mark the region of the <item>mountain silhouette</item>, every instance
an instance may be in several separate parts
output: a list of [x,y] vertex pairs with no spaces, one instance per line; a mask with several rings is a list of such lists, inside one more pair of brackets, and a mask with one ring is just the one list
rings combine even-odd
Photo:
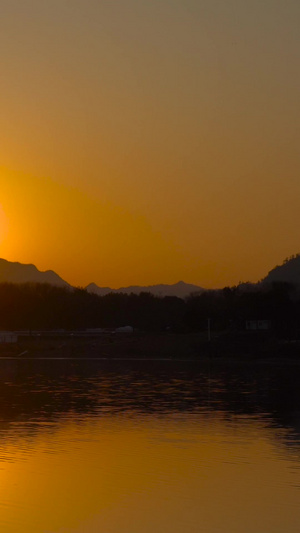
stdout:
[[[44,272],[40,271],[32,264],[24,264],[17,262],[11,262],[0,258],[0,283],[4,282],[21,283],[27,282],[44,283],[48,283],[52,285],[64,287],[72,287],[51,269]],[[199,286],[180,281],[175,284],[163,284],[144,286],[132,286],[115,289],[108,287],[101,287],[94,283],[89,284],[85,289],[90,293],[94,293],[101,296],[111,293],[139,294],[142,292],[148,292],[156,296],[176,296],[184,299],[192,293],[199,293],[206,290]],[[277,282],[286,282],[300,286],[300,253],[285,260],[282,265],[276,267],[269,271],[266,277],[261,280],[258,284],[251,284],[251,288],[256,285]],[[246,289],[248,284],[245,284]]]
[[283,282],[287,282],[296,285],[300,285],[300,254],[298,254],[286,259],[283,264],[272,269],[268,274],[262,281],[262,283]]
[[[33,264],[24,264],[17,262],[11,262],[0,258],[0,282],[25,283],[25,282],[44,283],[48,283],[55,286],[72,287],[68,283],[52,270],[44,272],[39,271]],[[184,298],[193,292],[200,292],[205,290],[198,286],[181,282],[171,285],[136,286],[124,287],[117,289],[113,289],[109,287],[100,287],[94,283],[89,284],[86,288],[88,292],[97,294],[101,296],[111,293],[124,293],[128,294],[132,293],[139,294],[142,292],[149,292],[154,295],[159,296],[175,296]]]
[[52,285],[70,287],[70,285],[65,281],[57,274],[54,271],[50,270],[43,272],[39,271],[33,264],[22,264],[18,262],[11,262],[4,259],[0,259],[0,282],[25,283],[25,282],[44,283],[48,283]]
[[86,287],[87,291],[93,293],[97,294],[102,296],[109,293],[119,293],[132,294],[130,293],[139,294],[142,292],[148,292],[156,296],[176,296],[181,298],[185,298],[192,293],[199,292],[203,292],[203,288],[199,286],[191,284],[188,284],[182,281],[177,282],[179,283],[169,285],[167,284],[162,284],[146,286],[136,286],[122,287],[118,289],[112,289],[108,287],[100,287],[93,283],[92,283]]

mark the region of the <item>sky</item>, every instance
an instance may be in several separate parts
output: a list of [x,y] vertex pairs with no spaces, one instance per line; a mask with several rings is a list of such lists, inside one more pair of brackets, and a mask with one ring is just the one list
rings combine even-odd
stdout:
[[0,117],[0,256],[9,260],[35,264],[40,270],[53,269],[71,284],[84,286],[91,282],[114,288],[135,284],[174,283],[181,280],[207,287],[221,287],[245,281],[257,281],[287,257],[300,251],[300,178],[300,115],[300,4],[297,0],[120,0],[0,0]]

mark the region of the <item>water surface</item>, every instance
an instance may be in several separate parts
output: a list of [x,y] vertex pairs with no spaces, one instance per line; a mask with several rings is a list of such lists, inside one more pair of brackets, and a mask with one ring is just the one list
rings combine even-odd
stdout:
[[299,367],[288,367],[264,365],[233,365],[227,368],[215,363],[145,362],[2,360],[0,366],[0,531],[7,533],[181,533],[186,532],[221,533],[298,533],[300,529],[300,406]]

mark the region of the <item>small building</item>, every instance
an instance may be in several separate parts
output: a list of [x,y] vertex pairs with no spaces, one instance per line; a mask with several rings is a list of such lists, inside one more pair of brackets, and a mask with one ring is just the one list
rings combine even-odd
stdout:
[[16,333],[15,332],[1,331],[0,332],[0,344],[17,343],[18,341],[18,337]]
[[246,330],[251,331],[265,331],[270,330],[271,326],[271,321],[269,320],[247,320],[246,323]]
[[119,327],[115,329],[115,333],[133,333],[133,327],[131,326],[122,326],[124,327]]

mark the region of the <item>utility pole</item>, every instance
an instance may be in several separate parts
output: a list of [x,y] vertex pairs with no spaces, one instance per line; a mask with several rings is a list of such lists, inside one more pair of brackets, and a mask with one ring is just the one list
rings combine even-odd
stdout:
[[210,318],[208,318],[207,321],[207,326],[208,340],[210,343],[211,339],[211,329]]

